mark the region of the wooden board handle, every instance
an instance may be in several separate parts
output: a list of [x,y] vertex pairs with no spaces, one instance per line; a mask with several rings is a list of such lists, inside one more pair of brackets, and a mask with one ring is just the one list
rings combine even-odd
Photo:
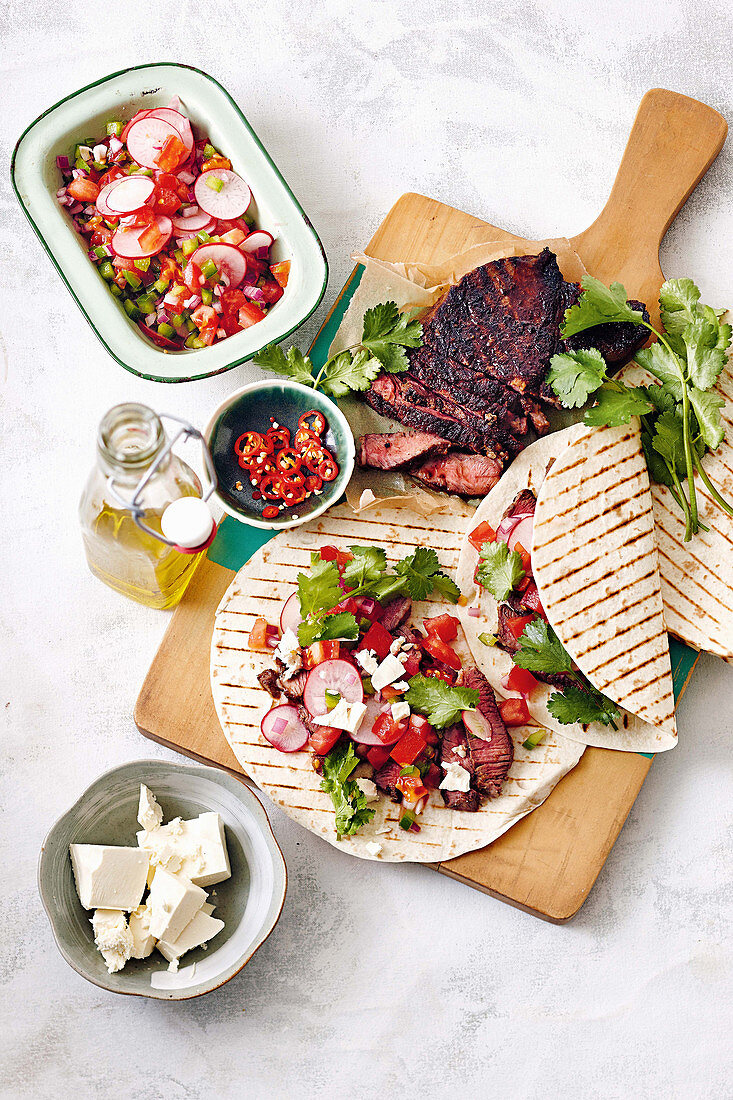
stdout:
[[[591,272],[604,281],[623,278],[625,269],[639,268],[639,261],[658,270],[658,253],[662,238],[681,207],[719,153],[727,134],[727,122],[717,111],[694,99],[665,89],[653,89],[645,94],[639,107],[609,199],[596,221],[572,242]],[[643,289],[632,284],[626,289],[637,294]]]

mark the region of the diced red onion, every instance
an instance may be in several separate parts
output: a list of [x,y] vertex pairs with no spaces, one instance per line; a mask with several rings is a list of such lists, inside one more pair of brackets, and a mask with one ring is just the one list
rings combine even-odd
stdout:
[[79,214],[82,210],[82,204],[78,202],[74,202],[72,206],[69,208],[69,212],[73,215]]
[[56,156],[56,162],[57,166],[60,170],[65,172],[68,171],[70,167],[68,157],[66,156]]
[[156,321],[156,315],[154,311],[145,316],[145,324],[150,328]]
[[84,209],[84,214],[87,216],[94,216],[97,212],[95,206],[91,205],[87,205]]
[[158,321],[167,323],[170,320],[169,315],[164,308],[159,308],[157,314]]
[[195,177],[190,171],[184,169],[177,174],[177,178],[181,180],[184,184],[190,185],[194,183]]
[[188,309],[192,309],[196,307],[201,304],[202,300],[201,296],[194,294],[184,301],[183,308]]
[[64,186],[57,190],[56,196],[57,198],[61,198],[66,196],[66,187]]
[[223,309],[220,300],[215,300],[217,301],[212,301],[212,307],[216,313],[222,313]]
[[124,144],[118,137],[113,135],[110,139],[109,145],[109,149],[110,153],[114,155],[120,152],[124,148]]
[[215,297],[220,297],[223,291],[222,287],[218,282],[213,289],[213,293]]
[[87,178],[88,174],[87,172],[77,168],[72,169],[72,177],[75,179],[83,178]]
[[199,207],[195,204],[186,207],[182,212],[182,218],[188,218],[197,215],[199,212]]
[[248,285],[243,288],[244,295],[249,299],[261,304],[266,304],[266,300],[262,288],[252,285]]
[[472,617],[480,617],[480,609],[476,606],[468,607],[467,614]]
[[219,339],[223,339],[226,337],[226,333],[224,329],[220,328],[217,331],[217,336]]
[[286,728],[287,728],[288,724],[287,720],[282,718],[278,718],[273,720],[272,727],[272,732],[276,735],[283,733]]

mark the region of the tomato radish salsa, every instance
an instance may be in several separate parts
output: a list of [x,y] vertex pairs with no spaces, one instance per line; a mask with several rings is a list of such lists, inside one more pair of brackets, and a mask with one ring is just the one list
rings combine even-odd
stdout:
[[71,157],[56,157],[64,182],[57,192],[57,201],[66,208],[80,234],[89,242],[89,257],[129,317],[156,346],[169,350],[200,350],[260,322],[283,294],[288,282],[290,261],[271,262],[272,234],[256,226],[249,211],[253,197],[246,182],[232,170],[231,163],[205,137],[197,138],[176,97],[168,107],[140,111],[128,122],[108,121],[105,135],[76,145]]
[[324,791],[332,798],[338,835],[354,835],[374,817],[374,802],[383,794],[399,805],[398,823],[405,832],[420,832],[420,816],[431,798],[452,809],[477,812],[484,799],[498,796],[513,760],[513,745],[487,680],[458,650],[461,636],[458,618],[446,612],[412,623],[412,600],[424,600],[434,591],[448,603],[459,602],[459,589],[440,568],[436,551],[421,547],[389,568],[384,548],[355,545],[346,550],[326,544],[311,554],[310,569],[298,574],[298,590],[284,601],[277,625],[257,617],[249,636],[249,649],[272,654],[273,664],[257,677],[274,702],[261,721],[262,738],[282,753],[310,751]]
[[340,471],[335,457],[328,448],[324,439],[328,426],[326,417],[316,409],[300,415],[295,433],[271,417],[270,426],[265,432],[246,431],[235,441],[234,450],[239,465],[246,474],[252,489],[252,500],[263,502],[263,519],[275,519],[283,511],[301,504],[309,498],[322,495],[324,485],[336,479]]

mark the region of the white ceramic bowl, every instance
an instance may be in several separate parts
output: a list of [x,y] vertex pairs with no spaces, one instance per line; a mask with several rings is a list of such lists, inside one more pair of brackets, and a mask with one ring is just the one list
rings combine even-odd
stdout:
[[[225,772],[200,766],[157,760],[144,760],[127,763],[100,776],[50,830],[41,849],[38,872],[39,890],[59,949],[68,964],[89,981],[112,992],[169,1000],[189,999],[217,989],[240,971],[267,938],[280,917],[288,882],[284,860],[260,801],[244,783]],[[183,956],[178,972],[168,972],[166,960],[155,950],[146,960],[131,960],[122,971],[110,975],[92,937],[91,913],[82,908],[76,891],[69,854],[70,843],[136,844],[136,816],[141,782],[149,786],[162,805],[165,822],[177,816],[192,817],[204,811],[218,811],[224,823],[232,873],[231,878],[211,888],[210,900],[226,926],[206,948],[198,948]]]
[[[250,359],[262,346],[285,339],[311,315],[324,295],[328,271],[322,244],[300,205],[234,100],[215,79],[195,68],[173,63],[156,63],[114,73],[70,95],[39,116],[22,134],[12,155],[11,176],[16,195],[46,251],[93,330],[111,355],[127,370],[154,381],[187,381],[220,373]],[[86,244],[55,195],[62,182],[56,164],[56,155],[67,155],[76,143],[104,132],[107,120],[131,118],[138,109],[165,105],[177,94],[195,129],[205,132],[249,185],[254,196],[250,212],[259,226],[275,236],[272,252],[275,261],[291,259],[290,280],[283,296],[259,323],[209,347],[196,350],[167,351],[154,346],[129,319],[88,257]]]

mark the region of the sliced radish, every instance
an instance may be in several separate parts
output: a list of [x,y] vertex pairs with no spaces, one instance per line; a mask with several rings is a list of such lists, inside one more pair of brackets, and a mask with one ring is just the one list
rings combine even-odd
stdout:
[[[194,186],[195,198],[202,210],[217,218],[229,220],[243,215],[249,207],[251,200],[251,192],[247,184],[235,173],[226,169],[212,169],[198,176]],[[221,189],[217,191],[218,183],[223,183]]]
[[390,703],[378,700],[376,695],[370,695],[365,700],[367,709],[361,723],[352,738],[357,743],[371,746],[386,746],[396,743],[404,733],[404,726],[394,723],[384,731],[383,737],[379,737],[372,731],[377,720],[382,714],[390,713]]
[[243,251],[260,256],[260,253],[267,253],[274,242],[274,237],[268,231],[262,230],[256,230],[247,236],[240,246]]
[[120,215],[132,213],[140,209],[154,193],[155,183],[150,177],[134,175],[135,176],[126,176],[112,182],[109,186],[110,190],[105,197],[105,202],[108,208]]
[[137,122],[149,114],[151,110],[147,109],[138,112],[128,122],[123,129],[121,136],[121,141],[126,142],[128,133],[131,127]]
[[107,197],[114,188],[116,183],[120,180],[113,180],[102,188],[99,193],[96,200],[96,207],[100,214],[109,219],[116,219],[120,216],[116,211],[112,210],[107,204]]
[[303,699],[307,710],[311,715],[321,717],[329,711],[325,695],[326,690],[337,693],[348,703],[361,702],[364,696],[361,678],[354,665],[347,661],[339,659],[332,659],[323,662],[315,667],[310,673],[306,682]]
[[203,244],[193,255],[192,259],[200,268],[206,261],[210,260],[216,265],[218,274],[227,276],[229,288],[235,288],[243,281],[247,273],[248,263],[247,259],[239,249],[233,245],[221,243]]
[[154,255],[161,251],[171,236],[173,227],[170,218],[164,215],[158,215],[156,219],[157,227],[160,235],[153,247],[140,244],[140,237],[150,230],[149,226],[138,229],[130,228],[118,229],[113,236],[110,243],[113,250],[118,256],[133,259],[138,259]]
[[492,741],[492,732],[490,724],[484,716],[478,711],[470,711],[466,710],[462,712],[462,718],[465,726],[469,733],[474,736],[487,742]]
[[186,218],[181,212],[173,215],[171,220],[175,229],[190,232],[199,232],[215,225],[215,220],[209,215],[200,211],[193,215]]
[[186,148],[187,156],[193,151],[194,145],[194,138],[189,120],[177,110],[168,107],[164,108],[158,108],[151,110],[147,113],[147,117],[152,118],[158,118],[174,127],[177,131]]
[[516,544],[519,543],[527,551],[531,553],[533,536],[533,515],[528,515],[523,517],[519,523],[514,528],[508,537],[507,544],[510,550],[514,549]]
[[130,156],[140,165],[153,169],[158,167],[157,159],[165,142],[172,137],[182,140],[178,130],[170,123],[151,115],[147,115],[130,127],[127,138],[127,146]]
[[303,749],[308,739],[308,731],[298,714],[297,707],[285,703],[269,710],[261,722],[261,731],[266,740],[281,752],[294,752]]
[[280,627],[283,635],[288,628],[295,634],[303,620],[300,611],[300,603],[298,593],[293,593],[284,604],[280,618]]

